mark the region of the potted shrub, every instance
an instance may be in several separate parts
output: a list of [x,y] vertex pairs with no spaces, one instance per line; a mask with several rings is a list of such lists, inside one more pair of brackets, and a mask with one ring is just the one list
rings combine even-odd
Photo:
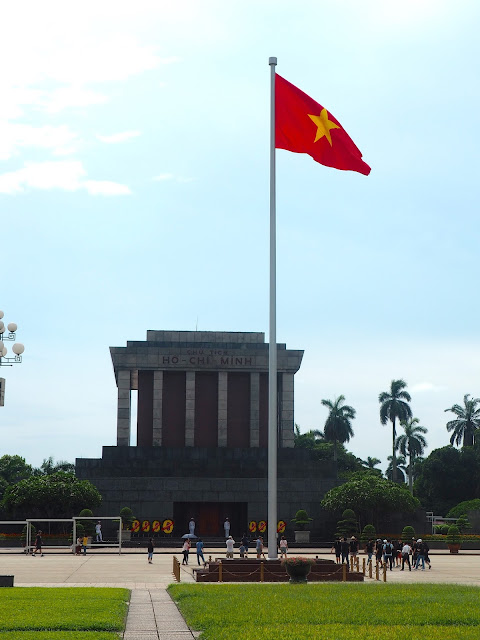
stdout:
[[292,520],[296,527],[295,532],[295,542],[300,543],[308,543],[310,540],[310,531],[306,530],[306,526],[313,520],[307,514],[306,510],[300,509]]
[[283,559],[281,562],[290,578],[289,583],[306,583],[308,574],[310,573],[311,568],[315,563],[315,559],[298,556],[292,556]]
[[416,539],[415,529],[411,526],[405,526],[402,531],[402,540],[405,544],[406,541],[409,545],[411,541],[414,537]]
[[462,535],[461,537],[460,531],[457,525],[451,525],[448,530],[446,538],[446,542],[451,554],[452,553],[458,554],[461,545],[462,539]]
[[[84,535],[86,535],[88,539],[88,545],[91,545],[93,536],[95,531],[95,526],[94,521],[89,519],[89,520],[77,520],[77,527],[82,524],[84,531]],[[79,513],[79,517],[89,517],[87,518],[93,517],[93,512],[89,509],[84,509]]]
[[119,514],[122,519],[122,540],[131,540],[131,530],[132,523],[135,518],[134,518],[132,510],[128,506],[121,509]]
[[335,535],[340,538],[347,537],[357,534],[358,529],[358,525],[356,516],[355,512],[351,509],[345,509],[342,514],[342,520],[337,521],[337,531]]
[[361,543],[365,547],[367,543],[370,539],[375,541],[376,537],[376,531],[374,526],[370,524],[367,524],[363,529],[360,539]]

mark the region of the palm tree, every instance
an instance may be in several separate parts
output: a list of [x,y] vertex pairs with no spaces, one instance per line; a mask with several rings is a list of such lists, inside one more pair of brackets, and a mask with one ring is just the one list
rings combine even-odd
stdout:
[[399,380],[392,380],[389,392],[383,392],[379,394],[380,412],[381,425],[386,425],[389,420],[392,422],[392,478],[395,483],[397,481],[396,462],[396,449],[395,445],[396,439],[396,420],[402,421],[412,418],[412,412],[408,403],[411,399],[410,394],[405,390],[407,383],[401,379]]
[[408,455],[409,460],[408,469],[409,489],[413,496],[413,485],[414,459],[422,455],[427,444],[426,439],[421,435],[427,433],[427,429],[419,425],[419,418],[414,418],[400,423],[406,433],[400,435],[396,440],[396,447],[404,457]]
[[449,432],[453,431],[450,442],[452,444],[460,445],[463,439],[463,446],[473,446],[475,439],[474,432],[480,428],[480,408],[476,407],[480,403],[480,399],[476,398],[469,399],[471,395],[467,394],[464,397],[464,408],[457,404],[444,411],[453,412],[458,418],[448,422],[446,427]]
[[[407,473],[407,463],[405,457],[401,455],[395,458],[397,473],[397,479],[401,482],[405,483],[405,477]],[[390,462],[386,470],[385,475],[389,480],[393,480],[393,456],[388,456],[387,459]]]
[[361,460],[361,464],[369,469],[375,469],[376,466],[381,463],[381,460],[375,457],[370,457],[369,455],[365,461]]
[[312,449],[318,444],[325,441],[324,435],[322,431],[316,430],[310,430],[304,433],[300,433],[300,428],[298,424],[295,424],[294,441],[294,446],[298,448],[305,448]]
[[325,423],[324,432],[325,441],[326,440],[334,443],[334,461],[337,462],[337,442],[344,443],[349,441],[354,434],[352,429],[351,422],[355,417],[356,411],[351,406],[343,405],[345,397],[341,395],[333,401],[324,399],[321,400],[322,405],[329,409],[329,414]]

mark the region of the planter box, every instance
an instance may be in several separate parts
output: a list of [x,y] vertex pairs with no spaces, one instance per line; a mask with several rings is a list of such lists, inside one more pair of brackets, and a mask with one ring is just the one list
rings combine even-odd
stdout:
[[0,575],[0,587],[13,587],[14,585],[14,576],[12,575]]
[[295,530],[295,542],[298,543],[309,543],[310,539],[310,531],[299,531]]
[[[121,540],[124,541],[130,541],[131,539],[131,531],[129,530],[122,530],[121,533]],[[117,533],[117,541],[118,539],[118,531]]]

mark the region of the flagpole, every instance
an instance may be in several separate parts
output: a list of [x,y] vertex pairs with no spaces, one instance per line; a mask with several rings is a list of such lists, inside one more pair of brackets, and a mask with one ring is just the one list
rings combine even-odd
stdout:
[[268,559],[277,559],[277,422],[277,355],[276,332],[276,189],[275,144],[275,69],[277,62],[277,57],[270,57],[269,62],[271,73],[271,105],[270,128],[270,286],[269,321],[269,390],[268,413]]

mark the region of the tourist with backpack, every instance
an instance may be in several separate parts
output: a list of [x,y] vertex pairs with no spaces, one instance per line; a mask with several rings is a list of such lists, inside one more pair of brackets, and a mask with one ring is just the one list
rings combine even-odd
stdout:
[[393,568],[393,546],[390,540],[384,540],[383,549],[383,554],[385,566],[388,568],[389,565],[391,571]]

